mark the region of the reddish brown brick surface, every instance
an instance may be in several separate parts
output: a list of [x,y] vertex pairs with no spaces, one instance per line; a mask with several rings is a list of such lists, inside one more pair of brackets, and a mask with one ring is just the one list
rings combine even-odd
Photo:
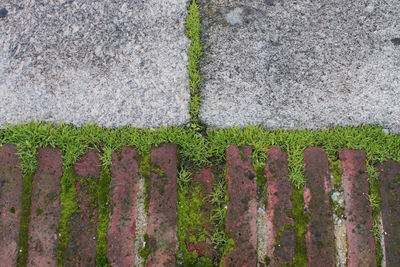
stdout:
[[[282,263],[292,263],[294,258],[295,237],[293,228],[294,224],[293,219],[289,215],[293,207],[291,199],[292,191],[292,184],[289,180],[287,156],[285,152],[278,148],[272,148],[268,153],[268,158],[266,162],[267,190],[267,205],[266,212],[267,234],[267,250],[266,255],[270,262],[270,266],[276,266]],[[279,237],[277,232],[281,232]]]
[[[195,174],[193,180],[194,184],[201,186],[202,190],[201,191],[201,197],[206,200],[203,207],[198,211],[205,220],[204,224],[204,228],[209,234],[212,231],[211,222],[209,221],[211,212],[211,203],[207,200],[210,195],[213,191],[214,180],[213,179],[211,169],[207,168],[202,170],[201,172]],[[204,257],[212,259],[215,251],[212,245],[210,240],[205,241],[195,244],[188,241],[188,248],[192,252],[196,252],[199,257]],[[190,239],[189,234],[188,232],[188,240]],[[203,229],[200,230],[203,231]]]
[[376,266],[376,262],[374,240],[372,229],[372,212],[368,198],[368,176],[366,172],[366,157],[364,151],[358,150],[342,149],[339,154],[343,171],[342,182],[344,191],[345,205],[346,226],[348,246],[348,262],[349,266]]
[[98,205],[97,192],[95,192],[91,199],[89,190],[90,188],[89,184],[93,183],[98,185],[98,181],[101,169],[101,164],[100,160],[94,151],[88,151],[81,159],[81,160],[74,165],[74,169],[77,175],[82,178],[74,184],[78,195],[76,200],[79,207],[79,213],[72,215],[71,218],[70,230],[68,246],[66,252],[65,266],[95,266],[95,257],[97,238]]
[[56,266],[57,262],[56,245],[57,247],[57,232],[61,209],[60,204],[60,199],[61,187],[60,183],[62,175],[62,156],[59,149],[51,148],[39,148],[37,156],[38,162],[38,166],[35,174],[33,178],[33,188],[31,202],[31,216],[29,228],[29,241],[28,266]]
[[304,152],[304,177],[306,181],[304,192],[305,211],[311,220],[307,225],[306,242],[308,258],[308,266],[335,266],[335,249],[334,232],[331,203],[329,195],[331,190],[328,158],[325,152],[319,148],[307,148]]
[[173,144],[166,144],[151,151],[151,163],[162,171],[162,175],[158,171],[151,174],[151,186],[148,221],[147,230],[150,251],[145,266],[175,266],[176,240],[176,222],[177,216],[176,212],[177,194],[177,146]]
[[112,155],[112,163],[110,168],[112,180],[111,179],[110,200],[110,220],[108,225],[107,246],[107,258],[109,263],[113,266],[128,266],[133,265],[135,258],[135,248],[134,244],[136,225],[136,202],[138,173],[137,152],[133,147],[123,147],[120,152],[114,152]]
[[22,200],[22,173],[18,166],[21,162],[17,154],[17,148],[13,145],[6,144],[0,148],[0,226],[0,265],[7,266],[15,266],[17,257],[20,219]]
[[256,188],[256,174],[253,168],[251,160],[252,148],[248,146],[231,146],[226,150],[227,160],[227,168],[226,175],[228,183],[227,188],[227,192],[229,199],[227,203],[226,226],[226,230],[228,234],[235,242],[233,251],[229,252],[224,258],[224,266],[256,266],[257,260],[257,211]]
[[377,168],[379,172],[379,186],[381,198],[381,209],[384,233],[384,246],[387,266],[400,266],[400,164],[392,160],[387,160],[378,166]]

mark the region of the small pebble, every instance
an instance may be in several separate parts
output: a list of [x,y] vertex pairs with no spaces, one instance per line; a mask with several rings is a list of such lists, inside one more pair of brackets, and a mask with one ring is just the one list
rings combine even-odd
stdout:
[[0,11],[0,18],[5,18],[6,17],[8,13],[7,9],[3,8],[1,8]]
[[400,45],[400,38],[395,38],[391,39],[391,42],[395,45]]

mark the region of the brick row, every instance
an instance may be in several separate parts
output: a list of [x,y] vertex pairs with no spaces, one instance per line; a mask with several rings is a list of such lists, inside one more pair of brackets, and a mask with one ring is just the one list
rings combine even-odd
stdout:
[[107,248],[107,261],[113,266],[128,266],[135,262],[135,244],[134,242],[136,230],[136,199],[138,187],[138,172],[137,151],[131,147],[123,147],[121,151],[112,153],[112,163],[110,169],[111,173],[110,200],[110,218],[108,226],[108,230],[107,239],[108,243]]
[[29,227],[29,239],[28,266],[57,266],[57,256],[56,252],[57,242],[57,231],[61,210],[60,201],[62,169],[62,156],[59,149],[51,148],[40,148],[37,155],[38,165],[36,172],[33,178],[33,185],[31,201],[31,215]]
[[307,148],[304,152],[304,177],[306,181],[304,192],[305,213],[309,215],[310,221],[307,225],[306,239],[306,243],[308,258],[308,266],[335,266],[335,251],[334,230],[330,194],[331,190],[328,158],[325,152],[319,148]]
[[[229,146],[226,151],[227,208],[225,224],[227,235],[234,240],[233,248],[223,257],[223,266],[257,266],[257,212],[256,175],[251,160],[252,148],[248,146]],[[151,188],[146,230],[148,254],[145,266],[175,266],[176,245],[177,165],[177,145],[165,144],[151,151],[150,158],[152,169],[150,180]],[[38,167],[33,177],[32,205],[30,213],[28,266],[57,265],[57,230],[61,211],[60,202],[62,167],[62,156],[60,150],[55,148],[38,149]],[[124,147],[112,154],[110,194],[110,219],[107,232],[107,260],[113,266],[125,266],[133,264],[139,248],[135,248],[136,222],[136,203],[139,176],[138,153],[133,147]],[[335,239],[330,196],[331,190],[328,156],[321,148],[307,148],[304,152],[304,215],[306,219],[305,243],[307,250],[308,266],[335,266]],[[265,265],[274,266],[295,263],[295,222],[293,218],[292,184],[289,178],[287,154],[279,148],[270,148],[265,168],[266,190],[266,238]],[[368,197],[369,187],[365,151],[344,149],[339,153],[343,174],[342,180],[345,200],[345,223],[347,235],[348,251],[348,266],[376,266],[375,245],[372,230],[372,212]],[[95,266],[97,235],[98,204],[97,195],[90,191],[98,186],[101,169],[101,162],[95,151],[91,149],[73,167],[78,178],[75,184],[79,213],[72,214],[69,240],[65,255],[65,266]],[[15,146],[5,145],[0,148],[0,199],[1,203],[0,258],[5,265],[12,266],[16,263],[21,206],[22,174],[18,167],[20,163]],[[400,207],[400,163],[389,160],[378,165],[383,227],[385,232],[384,245],[387,266],[397,266],[400,262]],[[201,195],[206,196],[213,191],[213,182],[211,169],[205,169],[194,175],[194,184],[202,187]],[[215,249],[209,241],[193,244],[188,241],[187,245],[190,251],[211,259],[216,256]],[[211,212],[211,204],[207,202],[199,212],[208,218]],[[211,225],[204,224],[205,229],[212,232]]]
[[13,145],[7,145],[2,146],[0,149],[0,220],[1,224],[0,231],[0,262],[6,266],[15,266],[17,261],[18,246],[20,218],[22,201],[22,173],[18,166],[21,162],[17,154],[17,148]]
[[150,249],[145,265],[148,266],[175,266],[176,240],[176,224],[177,216],[176,212],[177,192],[177,163],[176,159],[177,153],[177,146],[172,144],[167,144],[155,149],[151,150],[151,162],[159,171],[151,173],[151,187],[149,209],[147,224],[148,245]]
[[384,248],[386,260],[386,266],[400,266],[400,164],[392,160],[388,160],[379,165],[377,169],[379,170],[379,186],[381,198],[381,208],[384,236]]
[[257,220],[256,181],[256,174],[252,166],[251,159],[252,148],[248,146],[231,146],[226,150],[227,160],[227,164],[226,177],[228,182],[227,191],[229,199],[227,203],[226,226],[226,233],[234,239],[234,248],[224,257],[224,266],[256,266],[257,260]]
[[293,263],[294,257],[294,246],[295,242],[294,223],[291,213],[293,207],[291,199],[292,193],[292,184],[289,179],[287,156],[285,152],[278,148],[271,148],[268,153],[268,158],[266,162],[267,194],[266,220],[267,224],[267,248],[266,255],[270,266],[276,266],[282,264],[282,263],[287,264]]

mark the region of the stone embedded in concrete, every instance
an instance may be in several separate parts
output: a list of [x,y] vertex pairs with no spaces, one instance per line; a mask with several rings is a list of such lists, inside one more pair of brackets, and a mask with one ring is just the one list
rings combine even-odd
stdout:
[[228,182],[227,187],[227,194],[229,198],[227,204],[227,210],[225,222],[226,231],[229,237],[233,238],[234,242],[233,250],[223,257],[223,266],[256,266],[257,262],[257,211],[256,188],[256,174],[252,165],[251,157],[252,149],[250,146],[231,146],[226,149],[227,164],[226,177]]
[[176,212],[177,194],[177,146],[174,144],[166,144],[151,151],[151,162],[158,171],[151,173],[151,187],[149,209],[147,225],[148,245],[151,249],[145,264],[147,266],[175,266],[176,242],[176,224],[177,216]]
[[310,147],[304,151],[304,177],[306,181],[304,192],[305,213],[308,215],[311,221],[307,224],[306,241],[308,260],[308,266],[335,266],[335,241],[331,202],[330,201],[330,194],[331,190],[330,181],[329,164],[327,155],[322,149]]
[[107,241],[107,261],[113,266],[128,266],[134,264],[135,260],[135,246],[136,218],[136,198],[138,187],[138,164],[137,159],[138,155],[136,149],[129,147],[123,147],[121,151],[112,153],[112,163],[110,167],[111,174],[110,197],[110,218],[108,226]]
[[21,161],[18,155],[17,156],[18,151],[15,145],[5,144],[0,149],[0,219],[1,223],[0,232],[0,262],[5,266],[15,266],[17,259],[19,235],[20,217],[22,205],[22,173],[19,167],[18,167]]
[[[202,232],[205,230],[211,234],[212,232],[212,227],[210,219],[212,209],[209,196],[212,194],[213,190],[214,183],[213,176],[212,172],[210,168],[207,168],[194,175],[193,180],[194,185],[201,187],[201,192],[199,197],[205,200],[203,207],[198,211],[201,215],[204,220]],[[199,257],[204,257],[212,259],[215,254],[215,250],[210,240],[202,241],[195,244],[195,243],[189,241],[190,239],[191,230],[195,231],[199,229],[189,229],[187,240],[188,244],[187,245],[191,253],[192,252],[196,252]]]
[[358,150],[342,149],[339,154],[340,159],[343,172],[342,181],[344,191],[345,205],[345,212],[346,219],[345,223],[346,227],[348,247],[348,266],[376,266],[375,246],[372,228],[372,211],[368,197],[368,175],[366,171],[366,155],[364,151]]
[[39,148],[37,154],[38,166],[32,181],[33,185],[31,201],[31,209],[29,229],[29,238],[28,243],[29,249],[27,266],[57,266],[57,255],[56,251],[58,239],[57,234],[58,227],[61,210],[60,201],[62,169],[62,155],[59,149],[47,147],[49,148]]
[[[79,212],[71,216],[70,223],[70,229],[68,245],[65,254],[65,266],[94,266],[96,257],[97,232],[98,212],[98,205],[97,192],[90,192],[90,184],[98,186],[101,168],[99,168],[100,164],[100,160],[93,149],[86,153],[74,166],[74,170],[79,178],[75,183],[75,185],[77,196],[76,200],[79,208]],[[90,193],[94,194],[91,197]]]
[[[266,162],[267,192],[267,205],[266,209],[267,233],[267,250],[266,255],[270,262],[270,266],[293,263],[294,257],[295,240],[294,225],[294,221],[289,215],[293,208],[291,199],[292,193],[292,184],[289,179],[287,155],[279,148],[272,148],[267,152],[268,157]],[[282,233],[278,236],[279,231]]]
[[189,40],[185,35],[185,19],[187,15],[187,0],[107,1],[69,1],[49,0],[45,2],[24,0],[2,0],[0,10],[4,7],[8,14],[0,20],[0,103],[0,126],[37,119],[58,123],[61,118],[64,123],[73,124],[78,126],[87,123],[95,123],[107,127],[133,126],[140,127],[179,126],[189,121],[189,82],[187,70]]
[[207,125],[215,127],[262,125],[268,128],[310,128],[314,129],[342,125],[379,124],[392,131],[400,132],[400,110],[398,104],[400,83],[399,52],[400,7],[397,0],[377,1],[363,0],[353,1],[331,0],[306,1],[258,0],[209,0],[200,2],[201,13],[203,54],[201,66],[203,84],[201,92],[203,96],[200,117]]
[[385,252],[386,266],[400,266],[400,164],[392,160],[388,160],[376,166],[379,173],[379,186],[381,198],[381,202],[380,206],[381,208],[384,236],[384,248]]

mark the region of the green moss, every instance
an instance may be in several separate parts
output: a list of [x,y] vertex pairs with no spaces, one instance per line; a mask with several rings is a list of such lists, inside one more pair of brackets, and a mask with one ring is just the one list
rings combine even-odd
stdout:
[[154,244],[157,243],[153,240],[150,240],[150,239],[147,233],[145,233],[143,237],[145,244],[144,249],[143,247],[140,251],[139,249],[139,254],[143,259],[143,266],[145,266],[146,261],[150,253],[154,252],[155,251],[155,247]]
[[264,187],[265,186],[267,181],[266,179],[266,175],[265,166],[266,168],[265,162],[257,163],[253,162],[253,166],[256,173],[256,182],[257,186],[262,187]]
[[191,126],[192,129],[198,131],[204,131],[205,127],[202,123],[199,118],[200,108],[200,103],[202,98],[199,93],[199,88],[201,81],[200,73],[199,68],[199,64],[202,53],[202,47],[200,39],[201,28],[200,19],[200,14],[198,6],[196,0],[192,0],[188,8],[188,13],[185,24],[186,34],[190,40],[190,44],[188,50],[189,61],[188,62],[189,83],[190,89],[190,110],[189,110]]
[[379,191],[378,178],[378,174],[376,170],[375,166],[367,162],[367,167],[369,186],[369,200],[372,208],[373,224],[373,230],[375,242],[375,246],[376,262],[378,267],[382,267],[383,253],[381,243],[381,234],[379,218],[380,214],[380,205],[381,199]]
[[17,266],[26,266],[28,257],[28,240],[30,216],[31,206],[32,184],[33,174],[32,172],[30,175],[24,175],[22,183],[22,206],[20,223],[19,240],[18,249],[17,262]]
[[211,238],[211,234],[204,227],[205,224],[211,225],[210,214],[206,215],[202,210],[204,207],[208,196],[204,196],[199,185],[192,184],[192,173],[188,171],[183,167],[179,172],[178,179],[178,196],[177,211],[178,215],[177,222],[177,236],[179,245],[177,253],[177,260],[186,266],[207,266],[208,262],[212,263],[212,259],[208,259],[200,256],[196,253],[190,251],[187,245],[190,243],[194,245]]
[[307,265],[307,252],[305,240],[305,236],[307,229],[307,224],[309,220],[304,214],[304,206],[303,189],[294,188],[292,195],[293,210],[292,212],[294,221],[295,237],[295,252],[294,263],[291,265],[298,267]]
[[109,219],[109,191],[110,187],[111,177],[110,171],[108,167],[102,166],[102,170],[100,176],[98,194],[98,201],[99,209],[98,218],[97,235],[96,258],[96,264],[99,266],[105,266],[108,264],[106,255],[107,247],[107,234]]

